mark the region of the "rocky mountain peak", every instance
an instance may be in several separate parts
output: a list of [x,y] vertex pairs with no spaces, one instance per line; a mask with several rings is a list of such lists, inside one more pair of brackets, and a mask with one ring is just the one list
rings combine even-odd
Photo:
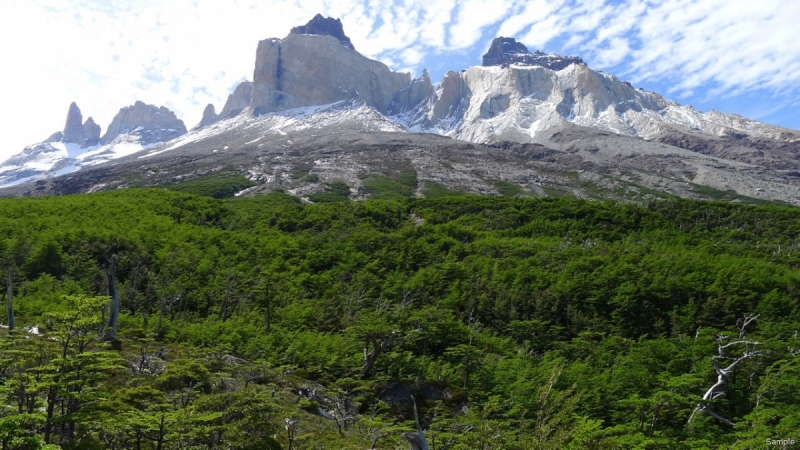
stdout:
[[212,124],[218,120],[218,116],[216,113],[215,108],[213,104],[208,104],[205,108],[203,112],[202,118],[199,124],[192,129],[194,130],[199,129]]
[[573,64],[585,65],[585,63],[580,57],[563,56],[554,54],[546,54],[540,51],[530,52],[526,46],[513,38],[503,37],[498,37],[493,40],[487,53],[483,55],[482,66],[508,66],[513,64],[531,66],[540,66],[556,71],[561,70]]
[[144,145],[170,140],[187,132],[185,125],[174,113],[165,107],[159,107],[136,101],[134,105],[122,108],[113,119],[105,134],[99,142],[104,145],[109,143],[121,134],[136,134],[139,138],[139,142]]
[[82,128],[82,138],[81,147],[87,147],[97,145],[99,141],[101,133],[101,127],[95,123],[92,117],[89,117],[83,125]]
[[64,142],[77,143],[81,143],[82,140],[83,122],[82,114],[80,109],[75,102],[72,102],[69,107],[62,138]]
[[252,93],[248,109],[256,116],[274,112],[309,106],[330,104],[350,100],[350,91],[356,91],[366,103],[381,113],[385,113],[397,92],[411,82],[410,74],[394,72],[383,63],[367,58],[355,51],[344,34],[339,20],[326,19],[318,15],[308,25],[294,28],[285,39],[268,39],[260,41],[257,49],[252,91],[249,85],[242,87],[242,93]]
[[192,129],[195,130],[202,128],[224,119],[232,118],[238,115],[249,106],[251,100],[253,88],[253,83],[245,80],[238,85],[235,89],[228,97],[221,112],[218,115],[213,104],[208,104],[204,110],[202,119],[198,125]]
[[345,47],[354,50],[355,49],[349,38],[344,33],[343,26],[340,20],[322,16],[321,14],[317,14],[305,25],[294,27],[291,29],[290,34],[328,35],[337,39]]
[[219,115],[219,119],[223,119],[235,117],[249,105],[251,100],[253,88],[253,83],[245,80],[238,85],[237,86],[232,94],[230,94],[222,110]]
[[61,142],[68,143],[74,143],[79,144],[83,148],[98,144],[101,129],[93,120],[90,116],[84,124],[82,114],[80,109],[75,102],[72,102],[69,107],[66,121],[64,129],[60,136],[56,139]]

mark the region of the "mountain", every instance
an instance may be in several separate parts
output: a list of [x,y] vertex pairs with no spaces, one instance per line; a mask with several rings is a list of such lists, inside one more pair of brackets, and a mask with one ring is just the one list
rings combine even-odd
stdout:
[[165,107],[158,107],[146,104],[137,100],[134,105],[122,108],[115,116],[108,128],[106,133],[99,142],[104,145],[111,143],[121,135],[136,136],[139,143],[144,146],[160,142],[164,142],[186,133],[187,129],[182,121],[176,117],[174,113]]
[[[349,185],[352,199],[379,195],[370,187],[379,181],[416,180],[401,191],[422,197],[433,187],[462,192],[543,196],[566,195],[587,198],[639,201],[670,196],[800,204],[800,132],[713,111],[704,113],[635,87],[615,76],[591,69],[581,58],[531,51],[511,37],[495,38],[478,66],[447,73],[435,87],[426,70],[415,80],[357,52],[337,20],[317,16],[282,39],[263,39],[257,46],[253,80],[239,83],[218,115],[213,105],[206,106],[201,123],[187,133],[175,116],[155,108],[142,116],[143,104],[121,111],[99,143],[111,146],[109,139],[130,139],[140,146],[129,151],[94,150],[96,164],[114,158],[114,166],[79,164],[81,170],[55,180],[48,179],[2,191],[2,195],[37,195],[176,183],[216,173],[236,173],[256,183],[246,195],[282,189],[307,199],[316,192],[326,192],[335,181]],[[158,119],[157,132],[143,126]]]
[[0,187],[14,185],[34,180],[67,174],[79,169],[109,161],[139,151],[155,144],[169,140],[186,133],[186,127],[168,108],[149,105],[137,101],[135,104],[121,109],[115,117],[104,135],[100,137],[101,128],[90,117],[83,124],[81,111],[74,101],[69,107],[64,131],[55,133],[45,141],[27,147],[22,151],[0,164]]

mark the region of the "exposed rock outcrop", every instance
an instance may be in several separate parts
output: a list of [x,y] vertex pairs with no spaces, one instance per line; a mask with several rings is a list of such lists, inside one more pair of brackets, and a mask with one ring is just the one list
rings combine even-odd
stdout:
[[70,104],[64,129],[60,136],[51,136],[48,142],[55,142],[74,143],[78,144],[83,148],[96,145],[99,140],[101,129],[90,116],[83,124],[82,114],[80,109],[75,102]]
[[382,63],[367,58],[355,51],[342,45],[336,37],[300,34],[291,34],[284,39],[266,39],[258,44],[250,109],[257,115],[288,109],[333,103],[350,99],[352,90],[357,92],[367,104],[385,114],[396,93],[411,82],[410,74],[394,72]]
[[63,142],[76,143],[83,143],[83,120],[81,111],[75,102],[72,102],[69,107],[63,133]]
[[200,122],[192,130],[196,130],[212,124],[220,119],[216,113],[215,108],[213,104],[208,104],[204,110],[202,118]]
[[121,134],[135,134],[139,137],[138,141],[143,145],[170,140],[187,132],[185,125],[173,112],[166,108],[146,104],[137,100],[134,105],[122,108],[113,119],[100,143],[104,145],[109,143]]
[[248,81],[244,81],[235,88],[234,92],[229,95],[225,104],[221,112],[218,115],[213,104],[208,104],[204,110],[202,119],[192,130],[196,130],[212,124],[220,120],[231,118],[236,116],[249,106],[252,95],[252,82]]
[[531,53],[524,44],[518,42],[513,38],[499,37],[494,39],[487,53],[483,55],[482,66],[508,66],[514,64],[518,65],[539,66],[545,67],[552,70],[561,70],[573,64],[585,65],[585,63],[580,57],[563,56],[555,54],[548,54],[538,51]]
[[411,83],[396,93],[388,108],[388,115],[399,115],[413,110],[421,103],[430,99],[435,91],[427,70],[425,69],[420,77],[411,81]]
[[349,38],[345,35],[340,19],[326,18],[318,14],[305,25],[294,27],[291,29],[290,34],[325,35],[335,37],[344,47],[354,50],[355,49]]
[[101,127],[95,123],[92,117],[89,117],[83,125],[82,130],[82,147],[88,147],[93,146],[98,144],[100,138],[101,132]]
[[436,100],[433,104],[429,114],[430,122],[434,127],[445,126],[449,126],[456,123],[461,120],[470,104],[470,100],[472,96],[471,90],[462,74],[454,71],[448,71],[441,82],[439,88],[436,93]]
[[253,83],[249,81],[243,81],[237,86],[232,94],[230,94],[222,110],[219,115],[219,119],[224,119],[234,117],[240,113],[249,106],[252,97],[253,87]]

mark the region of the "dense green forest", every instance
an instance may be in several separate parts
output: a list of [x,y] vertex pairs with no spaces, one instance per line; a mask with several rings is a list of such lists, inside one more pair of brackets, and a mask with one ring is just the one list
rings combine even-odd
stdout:
[[800,440],[800,208],[673,200],[636,205],[570,199],[462,196],[306,204],[282,193],[250,198],[223,199],[159,189],[134,189],[90,195],[0,200],[0,261],[5,329],[0,331],[0,449],[409,449],[419,437],[415,411],[430,450],[461,449],[763,448],[771,439]]

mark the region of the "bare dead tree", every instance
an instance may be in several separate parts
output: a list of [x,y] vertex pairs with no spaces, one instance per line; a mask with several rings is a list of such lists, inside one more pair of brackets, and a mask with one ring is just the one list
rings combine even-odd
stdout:
[[237,272],[232,273],[230,268],[227,273],[226,280],[226,285],[224,297],[224,302],[221,309],[220,314],[220,320],[224,322],[228,317],[228,312],[231,300],[232,300],[233,294],[236,289],[238,285],[239,280],[239,276]]
[[407,432],[402,434],[402,437],[408,441],[411,445],[413,450],[429,450],[429,446],[426,439],[424,432],[419,421],[418,414],[417,406],[414,398],[412,394],[411,398],[413,403],[415,421],[417,428],[417,434]]
[[166,301],[167,287],[169,280],[169,275],[167,274],[162,281],[162,286],[160,302],[159,309],[159,313],[157,321],[156,330],[156,335],[160,335],[161,331],[162,323]]
[[30,252],[31,246],[31,242],[24,234],[14,241],[11,245],[2,255],[2,262],[6,268],[7,281],[6,292],[6,308],[7,322],[9,331],[13,331],[15,327],[15,318],[13,306],[13,289],[14,267],[19,267],[24,262],[26,255]]
[[112,254],[110,264],[106,271],[109,292],[111,299],[109,305],[109,315],[104,335],[102,340],[109,341],[116,341],[116,332],[119,315],[119,310],[120,306],[119,297],[116,280],[117,260],[117,256]]
[[285,418],[285,429],[287,433],[288,446],[288,450],[292,450],[294,447],[294,443],[299,430],[298,423],[299,425],[299,419],[295,418]]
[[[364,366],[362,367],[361,376],[362,379],[366,378],[372,368],[380,355],[394,346],[397,339],[397,332],[393,331],[387,336],[383,336],[371,333],[366,336],[367,344],[364,349]],[[369,345],[372,345],[372,351],[368,351]]]
[[134,270],[133,279],[131,285],[130,293],[128,301],[128,308],[131,312],[131,314],[135,314],[135,299],[137,291],[137,287],[144,262],[140,255],[136,255],[136,266]]
[[15,324],[15,320],[13,306],[13,269],[10,264],[7,269],[7,288],[6,299],[8,328],[9,332],[14,330]]
[[362,285],[357,288],[353,288],[349,289],[346,295],[346,319],[351,320],[355,311],[358,311],[361,307],[364,298],[366,294],[367,290],[365,286]]
[[[737,321],[737,327],[739,331],[738,340],[726,343],[730,337],[722,335],[717,336],[718,354],[712,357],[712,361],[718,379],[705,393],[694,409],[687,422],[689,425],[697,413],[701,412],[709,415],[726,425],[734,427],[735,423],[719,415],[711,409],[711,402],[724,394],[724,388],[729,377],[737,366],[744,361],[762,355],[762,352],[754,350],[759,342],[746,340],[746,329],[748,325],[757,319],[759,315],[749,314]],[[737,357],[727,356],[730,349],[743,347],[742,354]]]

